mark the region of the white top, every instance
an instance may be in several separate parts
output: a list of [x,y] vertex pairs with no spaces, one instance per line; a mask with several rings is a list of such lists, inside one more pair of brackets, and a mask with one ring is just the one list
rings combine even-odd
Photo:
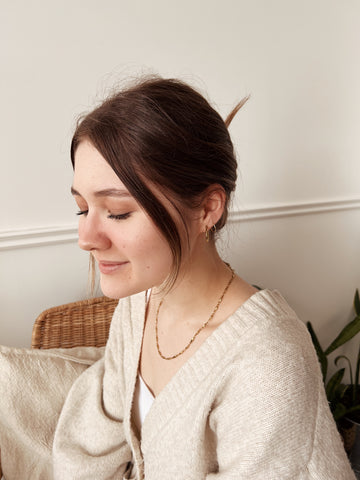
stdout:
[[154,400],[154,396],[144,381],[139,372],[137,379],[134,393],[133,410],[133,419],[137,428],[139,432],[141,432],[141,428],[146,416],[150,409]]
[[[147,414],[154,400],[154,396],[144,381],[139,372],[138,374],[135,387],[133,405],[133,419],[137,428],[139,432],[141,432],[141,428]],[[151,289],[146,291],[146,304],[149,301],[151,293]]]

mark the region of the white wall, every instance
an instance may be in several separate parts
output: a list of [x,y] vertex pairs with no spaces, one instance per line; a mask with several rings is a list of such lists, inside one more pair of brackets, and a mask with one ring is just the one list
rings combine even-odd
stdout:
[[231,239],[224,238],[221,246],[240,274],[252,282],[281,289],[303,319],[312,321],[326,344],[349,317],[354,289],[360,286],[360,65],[359,58],[360,34],[360,3],[356,0],[305,0],[301,2],[285,0],[184,0],[180,2],[165,0],[101,0],[52,1],[0,0],[0,151],[2,171],[0,179],[0,343],[28,347],[33,319],[46,307],[81,298],[86,295],[87,257],[76,249],[75,208],[69,194],[72,174],[68,154],[69,143],[76,116],[89,108],[116,83],[142,71],[183,78],[201,89],[225,116],[238,99],[250,92],[251,99],[232,124],[231,131],[240,159],[239,185],[229,228]]

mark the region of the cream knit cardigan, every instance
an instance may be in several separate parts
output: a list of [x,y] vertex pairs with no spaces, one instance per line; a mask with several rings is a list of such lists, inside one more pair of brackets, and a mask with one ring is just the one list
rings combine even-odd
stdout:
[[132,403],[138,368],[145,314],[145,293],[121,300],[115,312],[104,358],[93,365],[77,379],[65,403],[55,435],[53,455],[55,480],[145,479],[150,480],[351,480],[355,479],[327,404],[318,362],[306,329],[278,292],[266,290],[255,294],[215,330],[175,375],[156,398],[143,424],[140,443],[131,420]]

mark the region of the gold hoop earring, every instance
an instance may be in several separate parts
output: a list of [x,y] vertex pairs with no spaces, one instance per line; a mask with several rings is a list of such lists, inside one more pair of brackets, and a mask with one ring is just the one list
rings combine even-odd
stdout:
[[216,230],[216,226],[215,224],[209,229],[206,225],[205,230],[205,237],[207,244],[210,240],[210,233],[211,231],[214,235],[215,234],[217,229]]
[[209,230],[207,226],[205,228],[205,238],[207,243],[208,243],[210,239]]

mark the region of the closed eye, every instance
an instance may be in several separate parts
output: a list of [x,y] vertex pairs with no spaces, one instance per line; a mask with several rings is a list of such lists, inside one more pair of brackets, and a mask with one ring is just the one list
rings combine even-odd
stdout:
[[120,214],[109,214],[107,218],[117,220],[122,220],[126,219],[130,216],[131,212],[126,212],[128,213]]
[[88,212],[88,210],[81,210],[77,212],[76,215],[80,216],[81,215],[86,215]]

